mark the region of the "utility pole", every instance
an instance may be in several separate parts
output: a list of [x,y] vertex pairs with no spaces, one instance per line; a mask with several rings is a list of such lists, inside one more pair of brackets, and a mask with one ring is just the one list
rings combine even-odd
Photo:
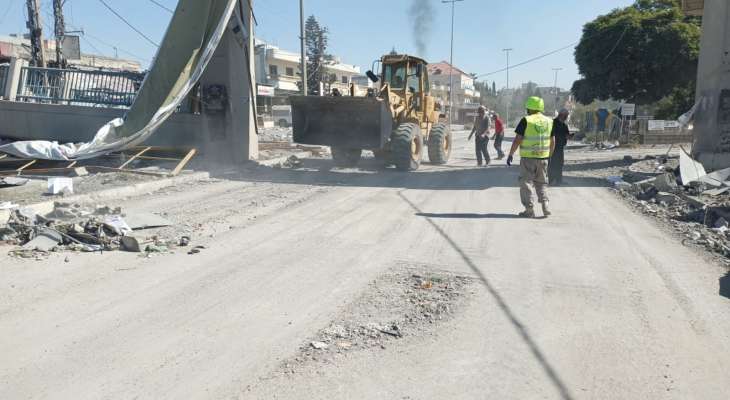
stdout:
[[555,95],[555,109],[556,113],[558,112],[559,108],[558,104],[559,98],[559,90],[557,84],[559,71],[563,70],[563,68],[554,68],[552,69],[555,73],[554,89]]
[[453,61],[454,39],[455,8],[455,3],[463,1],[465,0],[442,0],[442,4],[451,4],[451,34],[450,57],[450,63],[449,86],[449,127],[452,123],[453,113],[453,82],[454,66]]
[[28,17],[27,28],[29,29],[31,42],[31,52],[32,62],[34,66],[44,68],[46,67],[46,61],[43,47],[42,30],[42,26],[39,9],[40,9],[38,0],[26,0]]
[[509,56],[511,51],[513,51],[513,48],[506,48],[502,50],[506,53],[507,63],[507,67],[506,71],[507,75],[507,91],[508,97],[506,114],[506,118],[505,122],[506,126],[509,126],[510,116],[510,112],[512,97],[510,91],[510,60]]
[[555,72],[554,90],[556,95],[558,94],[557,79],[558,81],[558,73],[564,69],[562,68],[555,68],[551,69]]
[[63,4],[66,0],[53,0],[54,20],[54,30],[56,41],[56,56],[57,68],[66,68],[66,61],[63,55],[63,43],[66,32],[65,31],[65,21],[63,13]]
[[306,38],[304,14],[304,0],[300,0],[300,29],[301,65],[301,84],[304,97],[308,94],[307,79],[307,70],[306,57],[305,44]]

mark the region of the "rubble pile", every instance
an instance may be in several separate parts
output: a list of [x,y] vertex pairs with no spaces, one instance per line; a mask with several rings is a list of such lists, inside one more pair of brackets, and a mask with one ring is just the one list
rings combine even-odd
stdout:
[[285,363],[285,373],[295,372],[292,365],[326,360],[351,351],[371,349],[385,349],[390,342],[409,337],[421,335],[433,330],[436,324],[451,317],[464,298],[468,286],[472,283],[472,279],[451,274],[446,272],[440,273],[426,272],[422,270],[407,270],[387,274],[372,282],[364,293],[342,313],[342,317],[334,320],[328,327],[322,330],[311,340],[302,345],[299,356],[294,360]]
[[[683,243],[703,246],[710,251],[730,259],[730,169],[722,170],[707,174],[700,164],[691,159],[684,152],[680,157],[679,165],[667,164],[666,160],[659,161],[654,173],[643,171],[631,168],[621,177],[612,177],[608,179],[617,191],[643,213],[668,222],[676,232],[684,237]],[[655,175],[648,179],[646,175]]]
[[175,247],[188,245],[190,240],[187,236],[179,240],[167,240],[154,235],[147,237],[137,236],[137,230],[166,226],[172,224],[158,216],[136,215],[125,216],[120,207],[114,208],[103,206],[89,208],[76,204],[55,202],[53,211],[46,215],[40,215],[27,208],[16,208],[11,211],[7,223],[0,225],[0,242],[17,246],[8,253],[12,256],[27,258],[43,258],[54,251],[96,252],[120,250],[134,252],[159,253],[166,252]]

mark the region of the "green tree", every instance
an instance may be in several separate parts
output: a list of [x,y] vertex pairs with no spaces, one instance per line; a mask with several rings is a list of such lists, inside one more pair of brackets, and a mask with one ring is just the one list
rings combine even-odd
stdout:
[[325,82],[329,83],[330,77],[327,73],[326,68],[332,58],[327,53],[327,49],[329,37],[329,32],[327,28],[320,25],[316,18],[312,15],[306,20],[305,27],[306,38],[305,45],[307,60],[307,75],[308,95],[319,95],[319,90],[320,82]]
[[697,18],[683,16],[679,0],[638,0],[634,5],[616,10],[585,25],[582,38],[575,52],[575,59],[583,78],[575,82],[572,89],[578,101],[586,105],[597,99],[619,99],[640,104],[654,103],[672,94],[676,88],[686,88],[692,85],[696,77],[697,63],[699,54],[700,24]]

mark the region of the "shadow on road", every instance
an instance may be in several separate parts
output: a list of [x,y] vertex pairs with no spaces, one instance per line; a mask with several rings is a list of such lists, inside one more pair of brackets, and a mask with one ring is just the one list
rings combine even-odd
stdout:
[[465,213],[417,213],[416,215],[421,217],[443,219],[518,219],[522,218],[515,214],[505,214],[489,213],[485,214]]
[[[485,287],[516,331],[528,347],[533,356],[540,365],[548,378],[555,388],[562,400],[572,400],[573,398],[569,390],[530,333],[516,315],[502,295],[483,272],[458,244],[431,218],[427,217],[428,222],[459,255],[477,277],[478,276]],[[397,194],[415,211],[417,215],[426,215],[418,206],[405,196],[403,190]]]
[[[286,184],[298,184],[320,186],[390,188],[421,190],[482,190],[501,187],[518,187],[519,166],[494,165],[488,168],[474,168],[456,165],[434,166],[425,163],[417,172],[400,172],[392,168],[385,168],[375,159],[364,159],[358,168],[339,169],[335,167],[331,159],[304,159],[301,168],[277,168],[261,167],[248,168],[233,175],[229,174],[221,175],[211,171],[211,176],[250,182],[262,182]],[[572,187],[604,187],[608,185],[602,178],[570,177],[565,180]]]
[[719,281],[719,295],[724,297],[730,299],[730,272],[728,272],[725,276],[720,278]]

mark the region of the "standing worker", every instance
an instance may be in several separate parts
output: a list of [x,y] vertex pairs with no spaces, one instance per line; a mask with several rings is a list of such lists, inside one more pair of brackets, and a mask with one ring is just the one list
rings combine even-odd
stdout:
[[515,130],[516,136],[511,148],[507,162],[508,167],[512,165],[514,154],[520,147],[520,191],[521,201],[525,209],[519,216],[529,218],[535,218],[533,198],[531,185],[534,185],[538,199],[542,206],[543,215],[547,217],[551,215],[548,205],[549,201],[547,194],[547,173],[548,161],[555,147],[555,138],[552,130],[553,120],[541,114],[544,110],[544,102],[542,98],[532,96],[526,101],[527,116],[522,119]]
[[489,123],[489,118],[486,114],[486,108],[483,106],[479,106],[474,122],[473,128],[468,138],[469,141],[476,133],[475,142],[475,148],[478,166],[482,167],[484,159],[484,165],[486,168],[490,163],[490,157],[488,153],[489,131],[490,126]]
[[558,117],[553,120],[553,134],[555,137],[555,149],[549,161],[548,171],[549,185],[552,186],[559,186],[563,184],[564,149],[567,144],[570,133],[569,129],[567,125],[567,120],[569,116],[569,111],[564,108],[559,111]]
[[495,129],[495,133],[493,137],[494,141],[494,147],[498,153],[498,160],[504,159],[504,153],[502,149],[502,144],[504,137],[504,124],[499,115],[499,114],[495,113],[494,118]]

